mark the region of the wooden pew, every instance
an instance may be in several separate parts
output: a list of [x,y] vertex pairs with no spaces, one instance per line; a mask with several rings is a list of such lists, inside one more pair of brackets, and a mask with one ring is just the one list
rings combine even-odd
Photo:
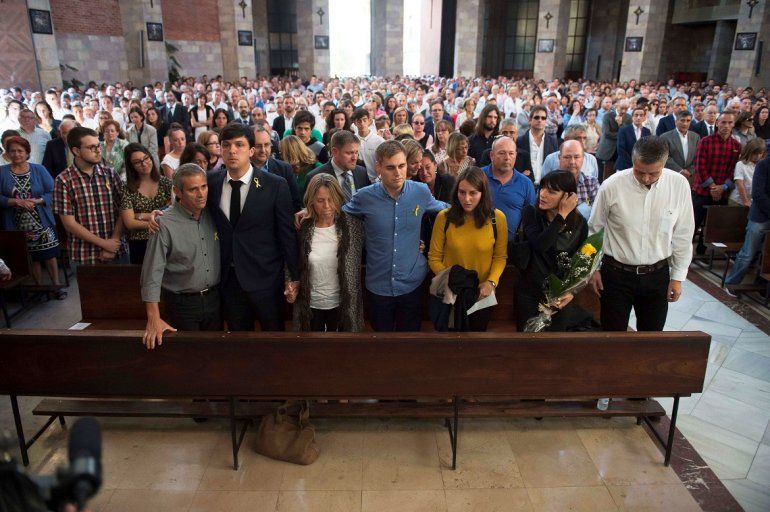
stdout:
[[[314,404],[312,416],[397,416],[446,418],[455,460],[459,417],[486,416],[634,416],[639,421],[666,414],[656,400],[612,401],[607,411],[596,410],[596,397],[675,397],[668,440],[658,437],[666,449],[665,464],[669,462],[680,397],[702,392],[711,337],[703,332],[613,333],[320,333],[176,333],[167,337],[162,347],[148,352],[139,341],[139,331],[85,331],[1,330],[0,350],[6,361],[25,361],[9,365],[0,374],[0,394],[10,394],[23,461],[27,463],[27,450],[42,431],[26,443],[16,396],[47,396],[100,399],[71,401],[43,400],[35,413],[52,415],[45,428],[62,415],[229,417],[235,469],[238,465],[238,451],[250,419],[274,409],[274,404],[249,403],[242,400],[327,399],[435,399],[435,403]],[[227,401],[218,403],[180,401],[194,397]],[[128,398],[172,400],[166,403],[116,400]],[[247,419],[246,426],[238,436],[236,420]],[[549,399],[544,402],[509,402],[513,399]],[[481,400],[507,400],[502,405]]]
[[[92,329],[144,329],[146,322],[145,309],[141,299],[140,283],[141,267],[137,265],[94,265],[78,267],[78,277],[82,314],[82,322],[90,323]],[[516,330],[514,311],[515,305],[514,289],[519,278],[519,272],[514,266],[508,266],[497,289],[498,306],[493,309],[490,331],[503,332],[511,332]],[[575,297],[576,303],[593,313],[597,323],[599,318],[599,299],[592,291],[585,289]],[[423,331],[430,331],[434,328],[429,321],[427,304],[429,281],[424,285],[425,295]],[[291,305],[286,306],[287,330],[291,330]],[[368,318],[368,308],[364,307],[364,315]]]
[[[8,281],[0,281],[0,305],[6,325],[10,329],[12,319],[26,308],[24,292],[24,287],[33,283],[30,272],[31,260],[27,250],[25,233],[21,231],[0,231],[0,257],[12,271],[12,279]],[[7,294],[12,291],[19,291],[21,307],[9,314],[7,303]]]
[[720,286],[724,286],[731,260],[735,258],[743,244],[745,237],[745,231],[748,220],[748,208],[741,206],[732,206],[716,205],[707,207],[707,214],[704,226],[704,243],[709,249],[709,272],[713,267],[715,253],[724,253],[725,267],[721,277]]

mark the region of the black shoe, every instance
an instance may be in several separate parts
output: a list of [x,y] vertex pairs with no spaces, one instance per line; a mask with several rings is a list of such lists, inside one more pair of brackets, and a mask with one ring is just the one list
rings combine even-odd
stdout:
[[696,254],[699,255],[704,255],[706,252],[707,251],[707,247],[704,245],[698,245],[696,248]]

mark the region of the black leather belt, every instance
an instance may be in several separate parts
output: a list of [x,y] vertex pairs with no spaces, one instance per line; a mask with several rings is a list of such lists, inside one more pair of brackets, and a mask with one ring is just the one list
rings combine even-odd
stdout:
[[664,259],[650,265],[629,265],[619,262],[609,255],[604,255],[603,258],[602,263],[616,269],[638,275],[642,275],[651,273],[668,266],[668,260]]
[[205,296],[216,291],[217,289],[217,285],[215,285],[200,291],[196,292],[172,292],[168,290],[162,290],[165,292],[173,295],[180,296]]

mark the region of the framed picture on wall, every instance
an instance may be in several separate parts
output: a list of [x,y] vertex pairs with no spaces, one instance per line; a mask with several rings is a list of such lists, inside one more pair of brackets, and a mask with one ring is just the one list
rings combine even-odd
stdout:
[[249,30],[238,30],[238,46],[253,46],[253,32]]
[[164,41],[163,32],[163,27],[161,23],[155,23],[150,22],[146,23],[147,29],[147,37],[148,41]]
[[748,50],[750,51],[755,49],[757,39],[757,35],[756,31],[751,33],[738,33],[736,36],[734,50]]
[[31,30],[33,34],[53,34],[53,30],[50,11],[46,10],[33,9],[29,9],[29,14],[31,26]]
[[555,42],[554,39],[539,39],[538,42],[538,50],[537,48],[538,53],[552,53],[554,50],[554,46]]
[[316,35],[314,38],[314,49],[329,50],[329,36],[323,36]]
[[643,44],[643,37],[626,37],[625,42],[625,52],[641,52]]

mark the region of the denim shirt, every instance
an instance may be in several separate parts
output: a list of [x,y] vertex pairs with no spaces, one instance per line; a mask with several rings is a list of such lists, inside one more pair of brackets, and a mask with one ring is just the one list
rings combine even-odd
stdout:
[[366,257],[366,289],[377,295],[394,297],[413,292],[424,280],[428,269],[426,257],[419,251],[422,217],[427,212],[437,212],[449,206],[445,203],[435,199],[426,184],[407,180],[398,198],[394,200],[379,182],[361,189],[343,207],[344,212],[364,221]]

